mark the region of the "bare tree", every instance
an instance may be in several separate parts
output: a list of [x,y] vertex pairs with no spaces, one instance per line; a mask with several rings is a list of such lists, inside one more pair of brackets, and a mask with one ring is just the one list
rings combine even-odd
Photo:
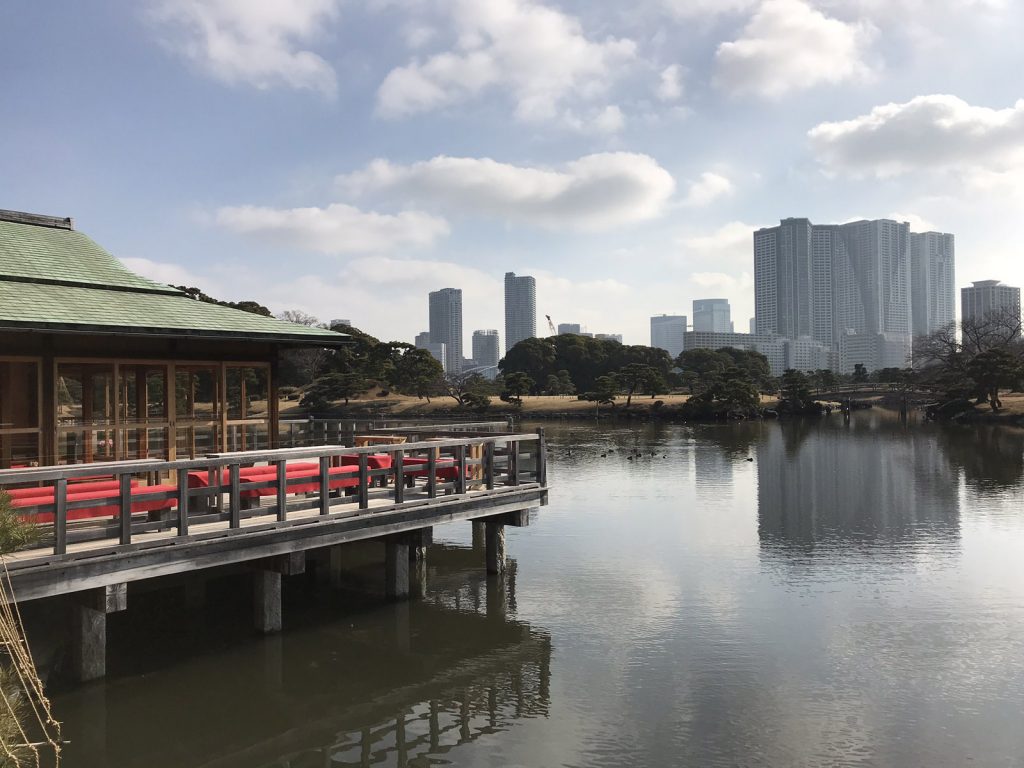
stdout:
[[[281,355],[288,360],[298,373],[305,385],[312,382],[321,371],[329,355],[329,351],[321,347],[305,347],[286,351]],[[317,318],[300,310],[286,310],[278,315],[278,319],[309,327],[328,328],[327,324],[323,323]]]

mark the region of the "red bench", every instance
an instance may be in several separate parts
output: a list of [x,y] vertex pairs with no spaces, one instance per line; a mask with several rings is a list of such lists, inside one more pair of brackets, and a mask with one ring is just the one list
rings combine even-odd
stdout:
[[[55,522],[55,511],[30,511],[37,507],[53,507],[55,503],[53,487],[13,489],[7,492],[11,499],[11,508],[28,510],[19,513],[19,517],[28,522],[43,524]],[[139,486],[137,480],[131,480],[131,514],[169,510],[177,507],[177,497],[163,498],[150,498],[161,494],[178,491],[176,485]],[[69,486],[66,497],[68,503],[114,499],[119,495],[120,485],[115,481],[94,482]],[[120,502],[66,510],[68,521],[117,516],[120,512]]]

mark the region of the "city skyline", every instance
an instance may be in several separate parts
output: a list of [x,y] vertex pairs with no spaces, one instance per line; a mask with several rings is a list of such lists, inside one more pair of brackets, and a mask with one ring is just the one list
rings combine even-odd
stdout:
[[[957,233],[958,288],[990,277],[1024,285],[1015,232],[1024,141],[1015,129],[1024,113],[1013,77],[1024,57],[1012,36],[1024,20],[1024,6],[999,0],[933,3],[922,14],[920,1],[740,0],[718,3],[647,0],[627,13],[615,5],[506,0],[503,14],[485,13],[486,4],[296,2],[277,12],[260,12],[261,4],[149,0],[127,7],[73,3],[56,15],[46,4],[22,4],[0,31],[0,58],[6,66],[4,139],[20,150],[0,157],[6,208],[69,216],[133,268],[160,282],[193,285],[222,300],[258,299],[275,312],[296,308],[325,320],[341,315],[385,338],[411,339],[421,328],[423,293],[453,285],[463,287],[465,328],[502,328],[502,275],[511,270],[536,277],[538,315],[603,330],[609,306],[624,318],[615,324],[627,343],[645,343],[652,312],[687,310],[695,297],[729,298],[735,319],[753,315],[750,233],[796,211],[814,221],[891,218],[910,222],[912,230]],[[971,56],[935,55],[941,50],[971,50]]]

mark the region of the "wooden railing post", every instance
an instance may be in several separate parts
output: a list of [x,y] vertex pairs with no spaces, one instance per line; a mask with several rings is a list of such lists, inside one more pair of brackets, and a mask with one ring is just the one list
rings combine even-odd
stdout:
[[394,485],[394,500],[395,504],[400,504],[404,502],[405,479],[404,476],[404,450],[398,450],[393,453]]
[[368,466],[368,453],[360,453],[358,457],[358,503],[359,509],[364,510],[368,508],[368,487],[369,483]]
[[518,460],[519,456],[519,441],[514,439],[509,439],[507,443],[508,461],[508,476],[505,484],[512,486],[517,486],[519,482]]
[[466,445],[462,444],[455,447],[455,466],[456,470],[455,491],[456,494],[464,494],[466,491]]
[[286,473],[287,469],[287,464],[286,460],[280,460],[276,462],[276,470],[277,486],[276,491],[277,513],[277,519],[284,522],[287,518],[287,477]]
[[229,528],[240,528],[240,463],[232,463],[229,467]]
[[319,465],[320,515],[328,515],[330,512],[330,489],[329,480],[330,458],[327,456],[321,456],[319,460]]
[[188,473],[186,469],[178,469],[177,474],[178,502],[178,536],[184,536],[188,535],[189,498]]
[[427,460],[427,492],[428,498],[435,498],[437,494],[436,459],[436,449],[430,449]]
[[495,441],[489,440],[484,445],[484,455],[483,453],[485,486],[489,490],[493,490],[495,486],[495,468],[494,464],[495,458]]
[[538,428],[537,432],[539,436],[538,443],[537,463],[536,466],[537,482],[543,486],[547,486],[547,446],[544,428]]
[[120,513],[120,544],[127,545],[131,543],[131,475],[127,473],[119,475]]
[[61,478],[55,481],[54,492],[55,511],[54,520],[54,554],[59,555],[66,554],[67,548],[67,478]]

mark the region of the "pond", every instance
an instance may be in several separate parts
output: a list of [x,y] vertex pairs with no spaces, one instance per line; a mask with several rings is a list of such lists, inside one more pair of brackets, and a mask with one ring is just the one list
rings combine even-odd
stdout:
[[245,583],[227,578],[209,584],[202,612],[191,611],[183,589],[166,589],[134,599],[126,615],[111,615],[109,679],[55,696],[55,712],[66,724],[69,765],[78,766],[573,766],[1024,766],[1024,432],[1003,428],[902,424],[881,410],[809,423],[745,423],[721,426],[545,424],[551,447],[551,501],[525,529],[507,529],[511,569],[504,579],[487,578],[467,523],[435,530],[422,597],[408,604],[387,604],[377,597],[381,555],[373,545],[352,548],[348,589],[333,592],[312,574],[287,579],[284,634],[266,639],[251,635]]

